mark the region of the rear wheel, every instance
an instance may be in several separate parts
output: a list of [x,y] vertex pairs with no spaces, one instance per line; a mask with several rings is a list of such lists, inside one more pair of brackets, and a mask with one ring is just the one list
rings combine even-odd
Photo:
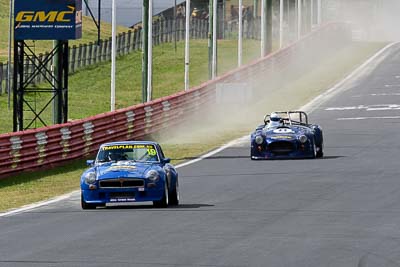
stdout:
[[81,206],[83,210],[94,209],[96,209],[96,205],[94,204],[89,203],[85,202],[83,195],[83,193],[81,193]]
[[158,201],[153,201],[153,203],[154,207],[161,208],[167,208],[169,204],[169,193],[167,181],[165,181],[164,189],[164,193],[162,199]]

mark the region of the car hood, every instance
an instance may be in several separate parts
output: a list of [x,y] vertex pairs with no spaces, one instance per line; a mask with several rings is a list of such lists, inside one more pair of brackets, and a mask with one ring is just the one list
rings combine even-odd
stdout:
[[122,161],[114,163],[107,163],[97,166],[98,180],[104,179],[117,178],[123,177],[140,178],[144,178],[148,170],[152,169],[152,164],[148,164],[126,161]]

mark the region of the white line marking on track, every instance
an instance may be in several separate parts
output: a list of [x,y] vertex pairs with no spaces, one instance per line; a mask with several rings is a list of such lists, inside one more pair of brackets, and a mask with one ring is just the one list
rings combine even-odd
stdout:
[[351,97],[355,98],[359,98],[365,96],[400,96],[400,93],[382,93],[376,94],[378,93],[372,93],[374,94],[360,95],[355,95]]
[[361,120],[378,119],[400,119],[400,116],[383,116],[381,117],[356,117],[350,118],[352,117],[346,118],[337,118],[336,120],[340,121],[355,120]]
[[315,98],[301,108],[302,110],[306,110],[310,113],[319,107],[323,103],[335,96],[337,94],[351,88],[349,85],[351,85],[353,81],[362,76],[362,75],[366,75],[373,65],[375,67],[381,62],[385,59],[384,53],[394,46],[400,43],[400,42],[396,42],[390,44],[383,48],[370,58],[341,81],[325,92]]
[[199,161],[203,160],[216,154],[228,148],[233,146],[244,142],[249,140],[250,136],[248,135],[242,137],[232,141],[200,157],[196,159],[191,160],[187,162],[185,162],[176,166],[176,168],[180,168],[185,166],[190,165]]
[[396,88],[400,87],[400,84],[394,84],[390,85],[385,85],[386,88]]
[[34,203],[34,204],[24,206],[20,208],[11,210],[3,213],[0,213],[0,217],[4,217],[18,214],[24,212],[47,205],[65,200],[69,198],[75,193],[79,192],[80,191],[76,191],[69,193],[46,201]]
[[[390,48],[399,43],[393,43],[388,45],[379,51],[360,66],[345,78],[334,86],[324,93],[318,96],[305,105],[298,109],[310,113],[313,111],[323,103],[334,96],[338,93],[346,89],[345,84],[351,82],[352,80],[368,71],[367,67],[380,56]],[[21,208],[5,212],[6,213],[0,213],[0,217],[11,216],[37,208],[61,201],[70,198],[74,194],[79,193],[79,190],[58,197],[50,200],[32,204],[33,205],[28,205]],[[250,137],[247,135],[232,141],[204,155],[198,159],[192,160],[188,162],[177,165],[176,167],[183,167],[194,163],[204,159],[222,151],[227,148],[234,145],[239,143]]]
[[395,110],[400,110],[400,105],[398,104],[379,104],[375,105],[363,105],[344,107],[334,107],[326,108],[325,111],[336,111],[353,110],[357,110],[376,111]]

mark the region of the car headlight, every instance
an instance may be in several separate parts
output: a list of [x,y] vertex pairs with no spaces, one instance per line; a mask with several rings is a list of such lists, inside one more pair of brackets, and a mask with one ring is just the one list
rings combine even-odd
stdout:
[[146,177],[148,179],[152,182],[157,182],[160,178],[160,177],[158,172],[154,170],[149,170],[151,171],[147,172]]
[[94,184],[96,181],[96,173],[94,172],[90,172],[86,174],[84,178],[85,179],[85,183],[88,184]]
[[303,135],[302,135],[300,136],[299,137],[299,141],[304,144],[305,143],[306,143],[308,139],[307,136]]
[[255,140],[256,144],[260,145],[264,142],[264,138],[260,135],[257,135],[255,138]]

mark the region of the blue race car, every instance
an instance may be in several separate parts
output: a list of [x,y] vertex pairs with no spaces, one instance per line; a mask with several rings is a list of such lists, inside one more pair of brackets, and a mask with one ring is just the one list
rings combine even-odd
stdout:
[[287,159],[310,158],[314,158],[323,157],[323,135],[321,127],[313,124],[309,124],[307,114],[302,111],[289,111],[285,112],[274,112],[264,117],[264,124],[259,126],[251,135],[251,160],[268,159]]
[[95,160],[88,160],[87,163],[90,167],[81,175],[81,205],[82,209],[94,209],[99,206],[104,206],[108,203],[115,203],[138,202],[152,201],[154,206],[164,208],[170,205],[179,205],[179,191],[178,174],[176,170],[170,163],[170,159],[165,157],[159,144],[152,142],[127,141],[125,142],[114,142],[101,145],[98,152]]

